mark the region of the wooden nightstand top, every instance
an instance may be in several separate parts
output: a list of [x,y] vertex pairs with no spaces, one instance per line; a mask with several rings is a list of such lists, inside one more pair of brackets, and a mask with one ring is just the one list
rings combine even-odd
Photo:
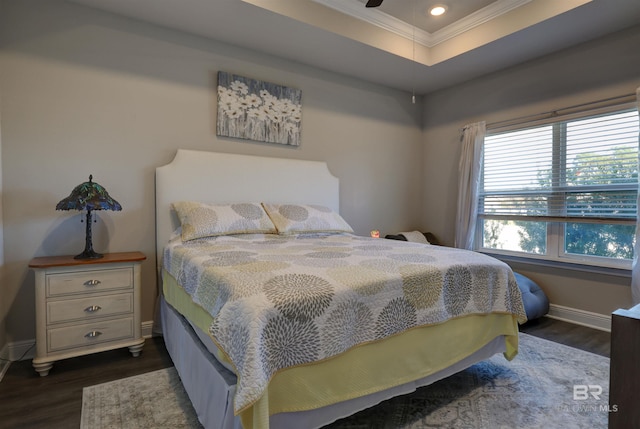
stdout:
[[29,268],[46,268],[66,266],[73,266],[99,264],[111,263],[145,261],[146,257],[143,253],[136,251],[133,252],[105,253],[103,257],[98,259],[74,259],[73,255],[45,257],[37,257],[32,259],[29,264]]

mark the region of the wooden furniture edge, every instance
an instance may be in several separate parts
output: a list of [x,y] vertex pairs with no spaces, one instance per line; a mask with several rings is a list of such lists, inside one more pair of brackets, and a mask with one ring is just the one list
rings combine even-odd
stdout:
[[98,259],[76,259],[71,255],[44,257],[36,257],[31,260],[29,264],[29,268],[45,268],[67,266],[73,266],[99,264],[125,262],[136,262],[146,260],[146,255],[138,251],[132,252],[125,252],[105,253],[103,257]]
[[640,397],[638,390],[640,383],[640,367],[638,363],[640,356],[640,304],[630,309],[620,309],[612,313],[610,365],[609,406],[609,414],[608,425],[609,429],[623,429],[640,427],[640,410],[637,405]]

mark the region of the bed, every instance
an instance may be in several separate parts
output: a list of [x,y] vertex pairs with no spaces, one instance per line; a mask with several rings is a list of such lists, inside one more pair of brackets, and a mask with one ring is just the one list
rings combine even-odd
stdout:
[[339,214],[339,181],[329,171],[325,162],[272,158],[179,149],[171,163],[156,169],[157,262],[161,280],[161,323],[167,349],[204,428],[318,428],[397,395],[404,394],[448,376],[499,352],[511,360],[518,352],[518,324],[526,320],[519,289],[511,270],[504,263],[478,253],[444,247],[356,236]]

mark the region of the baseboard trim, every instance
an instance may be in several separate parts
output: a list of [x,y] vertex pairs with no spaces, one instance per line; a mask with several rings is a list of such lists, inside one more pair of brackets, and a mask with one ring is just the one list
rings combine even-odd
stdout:
[[31,340],[26,340],[15,342],[9,344],[9,359],[12,361],[18,361],[32,359],[35,357],[35,339],[29,339]]
[[0,382],[1,382],[11,363],[9,356],[8,345],[3,346],[3,347],[0,351]]
[[153,327],[154,323],[152,319],[151,321],[148,321],[142,322],[141,327],[141,333],[144,339],[153,337]]
[[20,360],[32,359],[35,355],[35,340],[25,340],[6,344],[0,352],[0,356],[3,359],[0,363],[0,382],[12,362]]
[[608,332],[611,332],[611,316],[563,306],[559,305],[551,304],[547,317],[572,323]]

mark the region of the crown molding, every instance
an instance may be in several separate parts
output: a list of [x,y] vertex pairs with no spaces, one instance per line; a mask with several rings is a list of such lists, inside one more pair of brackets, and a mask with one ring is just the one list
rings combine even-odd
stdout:
[[463,33],[492,20],[532,1],[533,0],[498,0],[487,6],[433,33],[425,31],[375,8],[367,8],[357,0],[350,1],[340,0],[311,0],[317,3],[373,25],[430,48],[455,37]]
[[436,45],[492,20],[497,18],[532,1],[533,0],[498,0],[491,4],[437,31],[432,34],[432,46]]
[[[311,0],[317,3],[325,6],[393,33],[408,39],[412,40],[414,28],[411,24],[394,17],[375,8],[366,8],[363,3],[356,0],[347,1],[341,0]],[[432,36],[431,34],[419,28],[415,28],[415,41],[426,46],[430,45]]]

